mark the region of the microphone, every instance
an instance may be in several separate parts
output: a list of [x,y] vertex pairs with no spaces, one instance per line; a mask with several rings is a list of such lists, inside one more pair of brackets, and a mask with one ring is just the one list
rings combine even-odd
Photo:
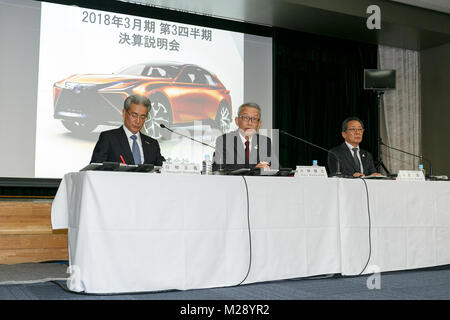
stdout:
[[283,130],[280,130],[280,132],[295,139],[299,140],[307,144],[308,144],[333,155],[337,160],[337,169],[335,175],[335,176],[339,177],[343,177],[343,175],[340,171],[340,160],[337,155],[333,152],[329,150],[314,144],[308,141],[301,138],[295,136]]
[[422,156],[416,155],[412,153],[407,152],[400,149],[395,148],[387,145],[381,141],[380,144],[383,145],[388,148],[391,149],[407,154],[421,159],[424,160],[426,160],[429,164],[430,168],[430,172],[429,176],[432,177],[432,168],[431,161],[427,159]]
[[195,142],[200,143],[204,145],[214,149],[215,151],[215,147],[212,146],[208,144],[201,141],[199,141],[191,137],[184,135],[173,130],[169,128],[163,124],[159,124],[160,127],[176,134],[182,136],[186,138],[188,138]]

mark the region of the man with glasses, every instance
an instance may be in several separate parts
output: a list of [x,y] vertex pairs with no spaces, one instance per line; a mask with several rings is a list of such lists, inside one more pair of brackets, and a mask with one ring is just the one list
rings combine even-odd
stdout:
[[124,102],[124,107],[122,111],[123,121],[124,125],[116,129],[102,132],[96,145],[90,163],[117,162],[128,164],[152,164],[160,167],[165,159],[160,152],[160,147],[158,141],[141,133],[140,132],[147,118],[151,103],[147,97],[139,95],[130,95]]
[[263,168],[270,169],[271,147],[271,142],[270,138],[259,134],[258,130],[261,125],[261,110],[258,104],[249,102],[241,105],[238,110],[238,115],[235,119],[235,123],[239,127],[237,131],[225,134],[217,138],[213,160],[213,171],[224,169],[228,171],[244,168]]
[[364,126],[361,120],[356,117],[349,117],[343,121],[341,134],[345,141],[344,143],[330,150],[328,157],[328,167],[331,175],[335,174],[337,170],[337,161],[335,157],[331,152],[337,155],[340,161],[340,170],[344,176],[351,176],[355,177],[368,176],[380,176],[380,174],[376,172],[372,156],[369,152],[359,148],[359,145],[362,141],[364,130]]

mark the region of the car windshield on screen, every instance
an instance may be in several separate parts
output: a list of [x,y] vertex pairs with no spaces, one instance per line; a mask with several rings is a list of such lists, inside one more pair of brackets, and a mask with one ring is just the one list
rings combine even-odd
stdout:
[[134,75],[142,75],[143,69],[144,71],[145,66],[144,64],[140,64],[138,65],[134,65],[130,67],[128,67],[118,72],[119,74]]
[[179,67],[165,65],[167,66],[149,66],[147,70],[144,70],[144,75],[151,77],[173,78],[174,78],[178,75],[179,71]]
[[145,65],[141,64],[139,65],[135,65],[124,69],[119,72],[120,74],[129,75],[146,76],[150,77],[169,78],[174,78],[178,75],[180,67],[171,65]]

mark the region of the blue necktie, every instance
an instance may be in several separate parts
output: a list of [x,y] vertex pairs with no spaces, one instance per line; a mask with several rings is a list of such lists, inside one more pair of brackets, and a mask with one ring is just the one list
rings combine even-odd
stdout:
[[141,164],[141,159],[140,150],[138,145],[136,141],[137,137],[136,135],[133,135],[130,137],[133,141],[132,148],[132,152],[135,164],[137,165]]

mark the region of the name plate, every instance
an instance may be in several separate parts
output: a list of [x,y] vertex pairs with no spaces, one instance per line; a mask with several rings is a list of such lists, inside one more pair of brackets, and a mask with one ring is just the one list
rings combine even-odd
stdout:
[[196,174],[200,174],[201,172],[201,166],[195,163],[191,163],[169,162],[164,162],[162,167],[161,169],[161,173],[167,173]]
[[423,171],[417,170],[399,170],[399,172],[396,180],[403,181],[425,181],[425,177]]
[[325,167],[321,166],[296,166],[295,177],[315,177],[328,178],[328,176]]

